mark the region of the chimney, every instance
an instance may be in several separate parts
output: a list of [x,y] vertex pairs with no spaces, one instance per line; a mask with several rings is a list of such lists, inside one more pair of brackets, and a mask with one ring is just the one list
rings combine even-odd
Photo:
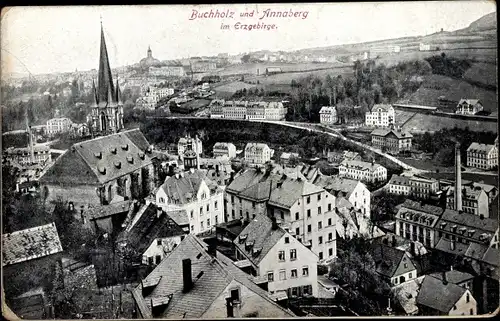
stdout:
[[443,284],[446,285],[448,284],[446,277],[446,271],[443,271],[442,274]]
[[278,225],[276,219],[277,218],[273,216],[272,218],[271,216],[272,224],[272,230],[276,230],[278,229]]
[[410,244],[410,251],[412,255],[415,255],[416,253],[415,244],[416,243],[412,242]]
[[208,249],[207,251],[211,256],[216,257],[217,247],[217,242],[215,239],[208,244]]
[[462,210],[462,193],[461,188],[462,190],[461,173],[461,168],[460,149],[460,145],[458,142],[455,147],[455,185],[454,192],[455,200],[454,198],[455,204],[455,210],[460,211]]
[[192,281],[192,277],[191,260],[189,259],[183,259],[182,263],[183,283],[183,291],[184,293],[188,292],[191,288],[193,283]]
[[395,235],[392,235],[392,247],[395,247],[396,245],[396,240]]

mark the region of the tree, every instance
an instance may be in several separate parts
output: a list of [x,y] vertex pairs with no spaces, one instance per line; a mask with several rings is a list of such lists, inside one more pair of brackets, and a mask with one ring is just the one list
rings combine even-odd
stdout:
[[241,59],[242,63],[248,63],[250,59],[250,55],[248,54],[246,54],[242,56]]

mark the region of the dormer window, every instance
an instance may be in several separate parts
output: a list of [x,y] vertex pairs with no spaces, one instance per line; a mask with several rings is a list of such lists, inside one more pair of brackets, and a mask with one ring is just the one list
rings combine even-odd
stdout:
[[122,149],[126,151],[128,150],[128,144],[125,144],[121,146]]
[[100,152],[95,152],[94,155],[96,158],[101,159],[102,157],[102,153]]
[[246,234],[244,235],[240,235],[239,238],[240,244],[244,242],[247,238],[248,235]]
[[127,162],[130,162],[128,163],[133,164],[134,162],[134,160],[132,156],[127,156]]
[[117,152],[117,151],[116,147],[111,148],[110,150],[112,154],[116,154]]
[[121,163],[122,162],[116,161],[113,163],[116,168],[119,169],[121,168]]
[[138,155],[141,160],[144,160],[145,158],[145,154],[141,152],[139,152]]
[[99,168],[98,166],[98,171],[103,175],[107,174],[106,173],[106,168],[102,166],[100,166]]

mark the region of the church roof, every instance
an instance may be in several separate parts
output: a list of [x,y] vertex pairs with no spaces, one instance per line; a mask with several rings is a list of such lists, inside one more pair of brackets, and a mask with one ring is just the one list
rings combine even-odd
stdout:
[[109,61],[103,29],[101,24],[101,32],[100,55],[99,61],[98,82],[98,86],[96,90],[96,96],[99,107],[104,107],[115,104],[114,105],[118,104],[118,95],[119,89],[115,87],[113,83],[112,74]]

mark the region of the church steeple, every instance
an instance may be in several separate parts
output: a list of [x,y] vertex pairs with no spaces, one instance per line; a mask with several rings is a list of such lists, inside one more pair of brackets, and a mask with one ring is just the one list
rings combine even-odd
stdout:
[[97,90],[96,92],[95,82],[96,81],[92,80],[92,88],[91,92],[93,97],[93,102],[91,106],[93,108],[98,107]]
[[115,101],[108,101],[108,92],[113,93],[115,92],[109,60],[106,46],[103,28],[101,23],[101,32],[100,55],[99,61],[98,82],[97,98],[100,106],[106,106],[107,104],[111,104]]
[[118,103],[118,105],[123,105],[123,103],[121,99],[121,93],[118,81],[118,78],[116,81],[116,99]]
[[148,58],[152,58],[152,51],[149,45],[148,47],[147,56]]

